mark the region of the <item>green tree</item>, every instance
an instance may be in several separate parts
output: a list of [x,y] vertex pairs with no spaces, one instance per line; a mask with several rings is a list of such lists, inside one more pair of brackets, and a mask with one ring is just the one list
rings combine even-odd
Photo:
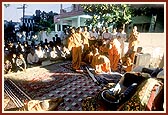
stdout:
[[95,26],[96,25],[99,23],[105,26],[108,26],[112,24],[112,23],[116,23],[117,25],[124,26],[125,28],[125,24],[127,24],[131,22],[131,10],[129,5],[123,4],[81,4],[82,8],[83,7],[85,15],[86,14],[92,16],[92,18],[87,20],[86,19],[86,24],[89,25]]
[[15,24],[11,21],[13,20],[10,21],[5,24],[4,25],[4,38],[6,41],[10,38],[13,37],[14,40],[15,38],[15,32],[14,34],[15,28]]
[[53,11],[48,12],[48,13],[44,11],[42,13],[40,10],[36,10],[35,13],[34,18],[36,25],[36,30],[42,29],[51,30],[51,31],[54,30],[54,15],[59,15],[57,13],[53,13]]
[[4,4],[4,5],[6,8],[10,6],[10,4]]

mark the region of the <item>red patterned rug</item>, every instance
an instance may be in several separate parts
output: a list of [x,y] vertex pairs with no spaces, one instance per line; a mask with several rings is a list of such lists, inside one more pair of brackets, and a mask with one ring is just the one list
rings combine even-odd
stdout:
[[21,89],[29,96],[33,99],[49,99],[57,97],[63,97],[64,101],[64,102],[60,104],[60,105],[57,109],[57,111],[81,111],[82,109],[82,103],[83,99],[89,96],[93,96],[97,94],[101,89],[102,91],[102,87],[93,82],[93,81],[87,73],[81,74],[82,73],[77,73],[71,70],[71,63],[69,60],[68,62],[60,63],[48,66],[48,67],[45,68],[50,71],[47,72],[39,73],[34,76],[31,75],[31,79],[26,80],[22,81],[14,81],[15,84]]
[[42,95],[47,93],[51,91],[57,89],[55,88],[59,88],[67,84],[76,80],[77,78],[77,76],[76,75],[72,75],[59,73],[48,73],[38,76],[30,81],[15,82],[22,90],[33,99],[37,97],[41,97]]
[[[63,67],[59,65],[61,64],[57,64],[53,66],[54,69],[49,71],[49,72],[44,73],[40,73],[37,75],[30,78],[32,79],[21,81],[19,81],[17,80],[13,82],[29,96],[33,99],[37,97],[41,97],[42,95],[50,92],[51,91],[64,86],[65,85],[70,83],[71,82],[75,81],[78,77],[79,74],[69,70],[70,69],[63,68]],[[64,63],[65,65],[68,63]],[[52,68],[51,66],[50,68]]]
[[101,89],[101,87],[96,84],[88,77],[83,75],[79,75],[76,80],[65,85],[64,86],[54,90],[44,95],[42,99],[49,99],[55,97],[63,97],[64,101],[64,102],[59,105],[61,106],[58,106],[57,111],[82,111],[82,103],[83,99],[89,96],[93,96],[97,94]]

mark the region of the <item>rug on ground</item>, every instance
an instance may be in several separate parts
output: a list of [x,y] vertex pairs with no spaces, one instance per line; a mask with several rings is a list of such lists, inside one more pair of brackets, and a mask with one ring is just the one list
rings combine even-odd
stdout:
[[33,99],[40,99],[38,100],[49,99],[59,97],[60,97],[64,98],[64,102],[59,105],[61,106],[58,106],[57,111],[81,111],[82,109],[82,103],[83,99],[89,96],[93,96],[97,94],[101,89],[102,91],[102,87],[94,83],[90,77],[86,73],[84,74],[77,73],[71,70],[70,67],[71,63],[69,62],[63,62],[65,63],[60,63],[52,65],[48,68],[46,67],[49,71],[45,73],[40,73],[37,75],[36,73],[36,76],[33,76],[27,80],[13,81],[17,86],[21,89],[29,96]]

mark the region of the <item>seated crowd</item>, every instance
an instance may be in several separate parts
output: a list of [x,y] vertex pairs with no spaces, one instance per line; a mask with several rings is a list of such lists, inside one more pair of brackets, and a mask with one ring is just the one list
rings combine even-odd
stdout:
[[42,65],[42,62],[45,61],[49,60],[52,61],[56,61],[60,59],[66,60],[71,58],[71,53],[66,47],[61,44],[57,44],[52,41],[51,40],[48,44],[47,39],[43,44],[42,40],[39,44],[35,44],[33,41],[29,46],[28,42],[24,42],[22,45],[20,42],[16,43],[10,42],[5,44],[4,51],[4,72],[5,74],[10,73],[14,73],[18,71],[26,71],[26,69],[31,67],[38,66]]
[[[141,47],[137,48],[137,44],[139,41],[139,31],[138,33],[137,28],[135,25],[132,32],[128,38],[127,38],[126,33],[125,33],[123,28],[119,28],[119,31],[117,31],[117,28],[113,28],[113,32],[109,32],[108,27],[100,29],[98,32],[93,26],[90,32],[87,27],[83,27],[83,31],[79,31],[79,27],[78,29],[74,29],[76,34],[77,33],[78,33],[78,37],[81,36],[81,42],[82,46],[81,58],[82,62],[84,62],[91,65],[92,68],[94,68],[96,73],[106,72],[107,73],[112,71],[113,72],[128,72],[132,70],[132,67],[134,63],[136,56],[137,53],[143,53],[138,51],[140,50],[142,51]],[[23,70],[26,71],[26,68],[42,65],[42,62],[46,60],[54,61],[61,60],[71,59],[75,57],[72,56],[72,48],[69,48],[69,44],[73,44],[74,43],[69,43],[70,36],[72,38],[73,34],[71,32],[72,27],[70,30],[67,36],[64,40],[60,42],[60,38],[58,41],[53,36],[53,41],[48,42],[46,38],[44,43],[42,40],[39,44],[35,44],[34,40],[30,45],[27,41],[26,41],[22,43],[21,42],[15,43],[11,42],[7,43],[5,43],[4,50],[5,59],[4,64],[4,68],[5,74],[7,73],[21,71]],[[124,43],[127,39],[128,41],[129,43],[128,50],[125,54],[124,49]],[[58,35],[56,35],[56,38],[58,38]]]

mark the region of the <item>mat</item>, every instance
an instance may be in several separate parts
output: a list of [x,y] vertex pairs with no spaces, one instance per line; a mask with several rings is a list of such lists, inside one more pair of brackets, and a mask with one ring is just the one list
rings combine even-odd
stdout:
[[[82,63],[80,68],[84,71],[83,74],[85,74],[87,77],[89,75],[86,69],[86,66],[92,74],[93,74],[99,85],[105,85],[109,83],[118,83],[120,79],[123,75],[118,72],[113,72],[106,74],[108,73],[101,73],[97,74],[95,73],[93,68],[89,65],[83,64],[82,66]],[[68,69],[73,71],[72,67],[72,63],[70,62],[66,63],[68,64],[62,64],[61,66]]]
[[57,97],[59,96],[64,98],[64,102],[60,104],[60,105],[57,109],[57,111],[81,111],[82,109],[82,102],[84,98],[96,95],[102,88],[96,84],[88,77],[83,75],[79,75],[76,80],[62,87],[50,92],[47,94],[43,95],[43,98],[41,99],[48,99],[53,97]]
[[14,81],[14,83],[18,86],[28,95],[33,99],[37,97],[41,97],[44,94],[49,93],[49,92],[58,88],[62,87],[67,84],[74,81],[78,78],[78,74],[75,74],[75,73],[71,71],[71,72],[67,69],[65,69],[57,64],[57,65],[54,71],[52,71],[44,73],[31,77],[32,78],[27,80],[21,81]]
[[81,111],[82,109],[82,105],[81,105],[84,98],[96,95],[96,94],[102,90],[102,87],[93,82],[89,75],[85,73],[81,74],[82,73],[77,73],[71,70],[71,62],[67,61],[69,62],[60,63],[45,67],[50,71],[36,73],[26,77],[24,77],[28,79],[22,80],[13,80],[17,86],[21,89],[29,96],[33,99],[49,99],[57,97],[62,97],[65,101],[59,105],[57,109],[57,111]]

